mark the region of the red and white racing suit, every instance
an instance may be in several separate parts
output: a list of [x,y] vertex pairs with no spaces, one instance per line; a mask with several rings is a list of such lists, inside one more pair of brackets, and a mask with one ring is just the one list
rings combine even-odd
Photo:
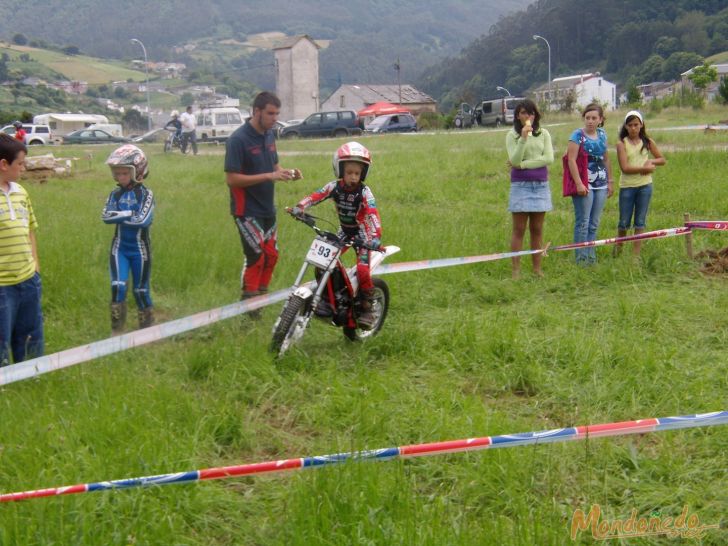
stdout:
[[[343,180],[334,180],[301,200],[296,206],[304,210],[309,207],[316,205],[327,199],[332,199],[335,205],[339,219],[342,232],[349,237],[357,236],[370,243],[373,239],[381,239],[381,223],[374,196],[368,186],[360,183],[354,190],[346,190]],[[370,251],[360,247],[357,251],[357,274],[361,291],[367,291],[373,288],[370,271]]]

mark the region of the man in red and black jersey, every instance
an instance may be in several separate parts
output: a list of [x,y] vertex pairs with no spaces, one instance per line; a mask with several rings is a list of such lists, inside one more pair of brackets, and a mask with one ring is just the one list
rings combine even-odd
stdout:
[[301,179],[301,172],[297,169],[287,170],[280,168],[273,128],[280,112],[281,101],[271,92],[260,92],[254,100],[252,117],[232,134],[227,142],[224,168],[231,201],[231,213],[238,229],[242,243],[245,259],[242,275],[241,299],[249,298],[267,291],[278,256],[276,214],[274,202],[274,182]]

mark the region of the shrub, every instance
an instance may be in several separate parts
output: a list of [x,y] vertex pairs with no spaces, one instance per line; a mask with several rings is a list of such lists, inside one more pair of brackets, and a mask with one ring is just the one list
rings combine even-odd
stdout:
[[[436,129],[440,129],[446,126],[445,117],[440,114],[433,112],[424,112],[418,116],[417,123],[419,129],[423,130]],[[449,122],[452,123],[452,116]]]

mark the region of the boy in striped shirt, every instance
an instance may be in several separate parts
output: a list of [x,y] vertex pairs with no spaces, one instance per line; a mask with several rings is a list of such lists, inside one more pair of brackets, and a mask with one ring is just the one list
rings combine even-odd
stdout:
[[30,199],[25,189],[16,182],[25,168],[25,158],[27,151],[25,144],[5,134],[0,134],[0,188],[3,194],[0,200],[0,366],[9,365],[11,351],[14,363],[44,354],[43,318],[41,308],[41,284],[35,232],[37,225]]

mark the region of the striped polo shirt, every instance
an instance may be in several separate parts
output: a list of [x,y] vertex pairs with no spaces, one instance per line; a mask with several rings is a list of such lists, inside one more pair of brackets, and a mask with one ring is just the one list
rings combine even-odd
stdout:
[[15,182],[8,182],[9,188],[7,192],[0,190],[0,240],[0,286],[14,285],[29,279],[34,275],[36,266],[32,253],[32,248],[30,238],[30,231],[37,229],[37,223],[29,196],[24,188]]

